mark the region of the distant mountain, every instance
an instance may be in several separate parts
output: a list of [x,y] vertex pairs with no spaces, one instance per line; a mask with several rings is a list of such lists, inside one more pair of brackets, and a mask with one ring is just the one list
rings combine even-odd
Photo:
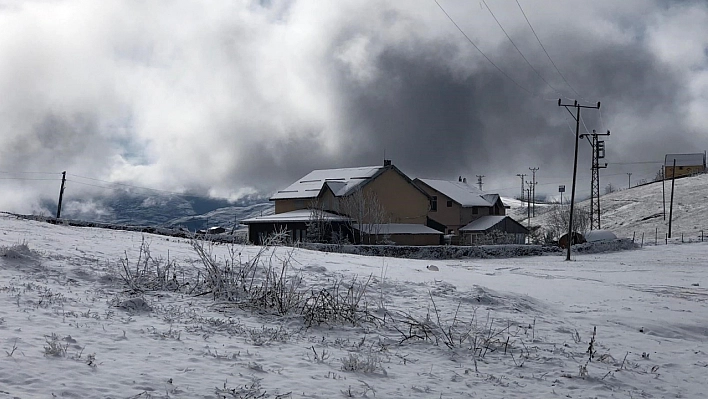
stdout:
[[[273,205],[264,197],[250,197],[232,203],[224,199],[218,199],[157,193],[146,195],[123,191],[110,196],[76,199],[69,199],[62,205],[62,218],[114,224],[165,227],[184,227],[192,231],[208,227],[219,226],[229,229],[238,228],[239,221],[250,217],[273,214]],[[56,205],[49,202],[43,205],[45,209],[56,209]]]

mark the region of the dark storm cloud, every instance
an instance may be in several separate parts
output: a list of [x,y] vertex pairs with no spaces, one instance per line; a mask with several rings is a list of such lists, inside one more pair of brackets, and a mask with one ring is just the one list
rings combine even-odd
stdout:
[[[0,40],[0,56],[9,61],[0,66],[0,87],[6,98],[0,106],[0,171],[61,171],[116,182],[230,198],[256,193],[268,194],[314,169],[379,164],[385,156],[413,176],[448,178],[485,174],[488,188],[518,187],[516,174],[540,165],[540,177],[568,179],[572,165],[573,121],[556,103],[558,96],[569,102],[577,97],[547,60],[514,1],[486,2],[531,63],[560,94],[544,83],[519,55],[482,4],[440,1],[462,29],[514,82],[497,70],[464,38],[432,1],[393,2],[363,1],[216,1],[208,7],[189,2],[142,3],[115,1],[95,2],[68,1],[27,3],[0,10],[0,21],[6,32]],[[598,111],[583,111],[587,129],[613,130],[608,142],[608,161],[663,159],[663,153],[708,149],[706,108],[708,104],[708,5],[702,2],[596,1],[549,2],[520,0],[553,60],[586,103],[602,102],[602,120]],[[41,198],[54,198],[56,189],[13,180],[1,207],[27,210]],[[581,175],[587,172],[589,149],[581,146]],[[74,182],[72,193],[97,189]]]

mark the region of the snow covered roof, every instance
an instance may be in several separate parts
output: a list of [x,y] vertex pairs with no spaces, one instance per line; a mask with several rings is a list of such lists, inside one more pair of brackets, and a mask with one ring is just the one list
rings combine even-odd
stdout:
[[690,166],[705,165],[705,153],[693,153],[691,154],[667,154],[665,157],[665,166],[673,166],[673,161],[676,160],[676,166]]
[[266,223],[300,222],[305,222],[310,221],[313,217],[312,213],[317,212],[318,216],[314,216],[319,220],[330,221],[328,222],[336,221],[345,222],[351,220],[349,217],[343,216],[323,211],[317,211],[306,209],[297,210],[276,214],[251,218],[243,220],[241,223],[245,224]]
[[368,180],[384,169],[384,166],[369,166],[363,167],[333,169],[315,170],[311,172],[286,188],[277,192],[270,198],[271,200],[286,199],[299,199],[316,198],[326,184],[332,190],[335,196],[343,196],[350,192],[355,188]]
[[429,179],[416,179],[437,191],[447,196],[464,207],[479,206],[491,207],[493,204],[483,197],[484,193],[482,191],[466,182],[452,181]]
[[503,220],[509,216],[495,215],[481,217],[471,222],[458,230],[463,231],[485,231],[501,222]]
[[397,234],[415,235],[422,234],[444,234],[441,232],[421,224],[405,224],[389,223],[387,224],[364,224],[360,228],[358,224],[354,224],[352,228],[362,231],[367,234],[390,234],[388,235]]

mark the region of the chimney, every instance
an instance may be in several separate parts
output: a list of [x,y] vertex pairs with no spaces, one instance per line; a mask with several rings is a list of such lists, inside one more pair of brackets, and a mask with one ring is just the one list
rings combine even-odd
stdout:
[[392,164],[392,161],[389,159],[384,159],[384,163],[383,165],[384,167],[389,166],[393,165]]
[[459,176],[458,178],[458,182],[462,182],[462,176]]

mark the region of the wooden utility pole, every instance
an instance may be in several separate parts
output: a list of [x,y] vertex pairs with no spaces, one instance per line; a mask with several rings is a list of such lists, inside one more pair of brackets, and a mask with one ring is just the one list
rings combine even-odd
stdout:
[[61,216],[61,210],[63,197],[63,193],[65,188],[66,176],[66,171],[62,171],[62,179],[60,191],[59,195],[58,204],[56,215],[56,217],[58,220]]
[[[573,223],[573,217],[575,194],[577,171],[578,145],[579,137],[579,128],[581,108],[589,108],[600,109],[600,102],[598,102],[596,106],[583,106],[578,104],[577,100],[572,104],[562,104],[562,100],[558,99],[558,106],[564,106],[566,109],[576,121],[575,142],[574,160],[573,177],[572,181],[571,198],[568,234],[568,241],[566,261],[570,261],[572,239]],[[570,111],[569,106],[576,108],[576,116]]]
[[525,198],[524,197],[524,177],[527,175],[525,174],[517,174],[516,176],[521,178],[521,196],[520,200],[523,202]]
[[535,175],[536,171],[540,169],[541,168],[537,167],[533,168],[529,167],[529,170],[532,171],[533,178],[532,179],[532,185],[533,183],[532,190],[532,198],[533,206],[533,210],[532,212],[534,218],[535,216],[535,192],[536,182]]
[[674,197],[675,177],[675,171],[676,161],[675,157],[673,161],[672,176],[672,183],[671,188],[670,205],[669,218],[668,233],[668,237],[666,238],[671,238],[672,234],[672,221],[673,201]]
[[625,173],[628,175],[628,189],[631,188],[631,177],[632,173],[630,172]]

